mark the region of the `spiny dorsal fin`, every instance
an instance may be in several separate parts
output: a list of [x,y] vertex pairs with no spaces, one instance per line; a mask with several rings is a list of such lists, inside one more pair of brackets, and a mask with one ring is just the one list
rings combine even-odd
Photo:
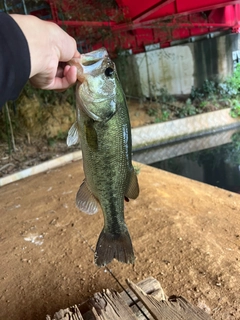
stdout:
[[79,210],[90,215],[95,214],[98,210],[98,201],[90,191],[87,186],[87,184],[85,180],[84,180],[82,184],[81,184],[76,196],[76,204],[79,209]]

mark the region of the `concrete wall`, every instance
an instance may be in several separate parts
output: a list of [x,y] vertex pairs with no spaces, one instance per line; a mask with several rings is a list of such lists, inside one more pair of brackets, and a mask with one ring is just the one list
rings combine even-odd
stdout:
[[169,93],[177,95],[190,94],[192,86],[197,87],[201,86],[205,79],[212,80],[223,79],[232,73],[235,62],[240,62],[240,34],[229,34],[217,37],[170,47],[163,49],[159,49],[134,55],[120,56],[116,61],[118,72],[126,94],[130,96],[141,97],[152,97],[160,95],[160,89],[165,87]]

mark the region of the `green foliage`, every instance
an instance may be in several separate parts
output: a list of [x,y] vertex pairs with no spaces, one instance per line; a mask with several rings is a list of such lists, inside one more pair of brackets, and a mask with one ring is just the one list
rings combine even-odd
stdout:
[[192,100],[196,99],[201,100],[204,98],[204,95],[199,88],[192,87],[191,89],[190,98]]
[[230,113],[231,117],[236,118],[240,116],[240,102],[237,100],[235,99],[231,101],[231,108]]
[[232,95],[236,95],[240,93],[240,63],[238,63],[234,72],[233,75],[226,80],[226,84],[231,88],[233,92]]
[[202,86],[198,88],[192,87],[190,95],[181,105],[177,104],[175,98],[169,94],[165,87],[160,89],[160,95],[156,99],[156,103],[150,106],[147,110],[148,115],[155,118],[155,122],[160,122],[172,119],[187,117],[209,111],[217,110],[222,108],[231,107],[231,116],[235,118],[240,116],[240,103],[238,98],[240,97],[240,64],[238,64],[232,76],[226,79],[226,81],[220,83],[210,80],[205,80]]
[[160,115],[161,116],[156,117],[155,120],[156,123],[167,121],[170,119],[170,115],[171,113],[169,111],[165,110],[163,110]]
[[175,101],[176,101],[176,100],[173,95],[169,94],[169,93],[166,88],[160,88],[160,95],[157,100],[159,103],[164,104],[171,103]]
[[50,147],[54,147],[57,142],[60,141],[66,141],[67,135],[68,135],[68,131],[66,132],[59,131],[56,137],[52,138],[48,138],[47,141],[47,142]]
[[198,113],[198,109],[193,105],[191,100],[190,98],[186,100],[186,102],[179,111],[179,117],[181,118],[189,116],[196,115]]
[[154,117],[155,117],[155,122],[157,123],[167,121],[171,118],[172,113],[171,108],[171,104],[176,101],[175,97],[168,92],[166,88],[160,88],[160,94],[155,100],[151,106],[147,108],[147,112],[149,116]]
[[62,104],[66,102],[67,102],[74,107],[76,102],[75,97],[75,86],[72,87],[62,92],[58,92],[51,90],[34,89],[28,82],[24,87],[19,98],[17,102],[20,102],[23,97],[25,96],[30,99],[36,97],[40,102],[43,106],[46,105],[53,105]]
[[68,130],[67,132],[59,131],[57,136],[56,139],[59,140],[65,141],[67,137],[68,133]]
[[151,117],[153,117],[157,116],[158,111],[156,107],[149,107],[147,110],[147,114]]
[[202,91],[204,95],[210,97],[217,94],[218,93],[218,89],[217,88],[218,84],[216,82],[208,80],[205,80],[202,86]]
[[209,80],[205,80],[202,86],[203,87],[198,88],[192,87],[191,91],[190,98],[192,101],[195,100],[201,101],[205,98],[212,98],[213,96],[218,94],[218,83]]

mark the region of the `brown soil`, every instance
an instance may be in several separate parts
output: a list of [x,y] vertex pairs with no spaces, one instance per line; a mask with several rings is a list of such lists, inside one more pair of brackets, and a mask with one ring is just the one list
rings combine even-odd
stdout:
[[[159,280],[168,295],[182,295],[195,304],[211,312],[213,319],[240,319],[240,297],[239,293],[240,273],[239,263],[240,257],[240,221],[239,217],[240,203],[239,195],[146,166],[141,165],[139,180],[141,192],[139,198],[126,204],[125,209],[126,220],[132,237],[136,258],[135,267],[114,261],[108,266],[120,282],[124,285],[126,277],[137,282],[151,275]],[[60,168],[19,181],[2,187],[0,196],[1,210],[0,243],[1,260],[0,301],[0,319],[44,319],[46,314],[52,315],[61,308],[83,302],[97,291],[107,288],[121,290],[110,274],[93,264],[93,253],[90,248],[95,246],[103,221],[101,213],[91,216],[81,213],[75,206],[75,195],[83,178],[82,162],[78,161]]]
[[[135,267],[114,261],[108,266],[120,282],[124,285],[126,277],[137,282],[149,276],[155,277],[161,284],[168,295],[181,295],[212,314],[214,320],[240,319],[240,297],[239,293],[240,273],[240,220],[239,216],[240,204],[239,195],[146,166],[140,165],[139,181],[141,192],[139,198],[126,204],[125,212],[127,224],[131,234],[136,256]],[[83,178],[82,161],[78,162],[1,187],[0,197],[1,209],[0,242],[1,267],[0,288],[0,319],[19,319],[24,320],[45,319],[46,314],[52,315],[61,308],[83,302],[97,291],[107,288],[123,291],[107,271],[94,265],[92,248],[94,248],[103,223],[101,212],[91,217],[79,212],[75,205],[75,195]],[[31,140],[31,144],[24,143],[20,148],[24,159],[29,160],[30,149],[38,164],[39,157],[53,157],[66,152],[65,145],[61,150],[60,144],[54,149],[41,142]],[[137,103],[130,111],[133,127],[153,121],[147,117],[143,107]],[[24,168],[24,160],[19,160],[17,169]],[[1,165],[12,162],[12,158],[3,159]]]

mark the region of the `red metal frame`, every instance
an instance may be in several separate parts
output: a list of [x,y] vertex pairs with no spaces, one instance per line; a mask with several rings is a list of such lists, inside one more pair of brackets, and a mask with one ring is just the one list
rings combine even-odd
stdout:
[[[59,25],[64,26],[69,33],[80,40],[90,43],[95,48],[105,45],[111,52],[120,47],[123,49],[132,49],[134,53],[143,51],[146,45],[150,44],[159,43],[162,47],[167,46],[173,41],[200,35],[212,32],[230,29],[233,32],[240,32],[240,5],[239,0],[232,1],[220,0],[196,0],[192,1],[186,0],[116,0],[119,9],[114,8],[110,9],[106,9],[105,15],[110,21],[102,21],[102,19],[91,21],[59,19],[59,10],[65,11],[75,10],[75,17],[78,9],[74,9],[74,2],[69,5],[66,0],[48,0],[50,6],[53,21]],[[96,35],[95,39],[88,40],[87,34],[87,30],[92,34]],[[100,35],[103,29],[105,33],[105,38]],[[94,0],[86,0],[92,4]],[[74,0],[76,4],[79,0]]]

